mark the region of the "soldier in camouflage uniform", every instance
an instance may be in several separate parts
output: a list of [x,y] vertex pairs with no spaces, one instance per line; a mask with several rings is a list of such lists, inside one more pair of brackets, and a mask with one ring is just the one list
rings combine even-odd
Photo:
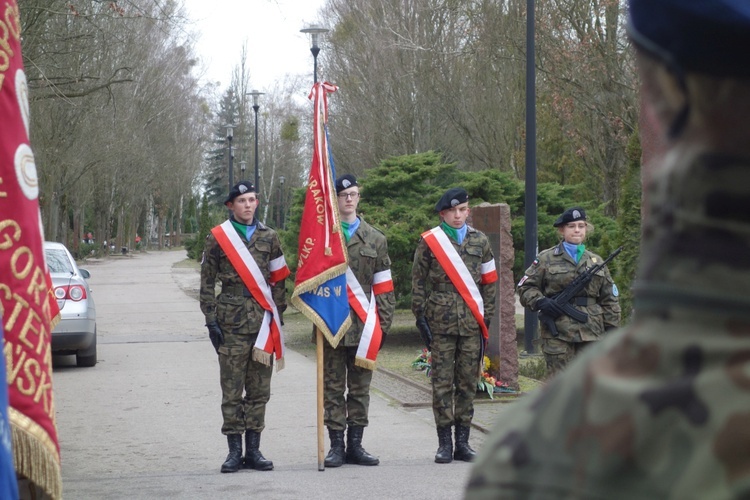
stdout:
[[[379,465],[379,459],[368,453],[362,446],[363,429],[368,425],[368,412],[373,369],[356,365],[355,360],[364,325],[357,315],[350,311],[352,324],[335,349],[324,341],[324,421],[329,433],[331,447],[324,463],[326,467],[338,467],[346,463],[364,465]],[[338,199],[338,206],[348,253],[349,266],[370,301],[375,299],[384,342],[393,319],[395,300],[394,291],[377,294],[372,293],[373,279],[376,273],[390,271],[391,263],[384,234],[367,223],[362,217],[357,215],[357,208],[360,198],[359,186],[354,175],[346,174],[337,179],[335,183]],[[344,430],[348,430],[344,447]]]
[[616,328],[620,321],[620,308],[617,289],[606,267],[597,272],[587,286],[570,304],[588,315],[588,322],[580,323],[563,313],[563,309],[550,298],[564,290],[579,274],[603,261],[601,257],[585,249],[584,242],[588,228],[585,211],[579,207],[567,209],[552,225],[558,229],[561,239],[558,245],[540,253],[526,271],[518,286],[520,302],[523,306],[542,312],[554,319],[558,334],[556,337],[545,324],[541,322],[541,340],[549,377],[562,370],[582,348],[599,339],[605,332]]
[[630,326],[612,333],[578,357],[558,378],[505,413],[483,448],[469,481],[467,498],[729,499],[750,498],[750,241],[750,50],[750,4],[745,0],[630,0],[629,32],[635,46],[645,117],[654,120],[656,140],[663,140],[667,151],[648,172],[640,266],[634,288],[634,318]]
[[[485,342],[480,327],[467,302],[457,289],[423,237],[418,243],[414,257],[412,273],[412,308],[421,337],[431,354],[431,377],[433,397],[433,411],[440,446],[434,459],[438,463],[449,463],[454,459],[472,462],[476,455],[468,442],[474,410],[473,402],[476,395],[481,359]],[[489,241],[485,234],[465,223],[470,213],[467,192],[462,188],[452,188],[445,192],[435,207],[441,218],[440,229],[446,233],[451,244],[465,265],[481,294],[485,324],[489,325],[494,314],[497,289],[494,260]],[[484,284],[482,278],[482,265],[492,261],[495,278],[490,284]],[[451,432],[455,425],[455,454]]]
[[[220,472],[235,472],[242,466],[259,470],[273,470],[273,463],[263,457],[259,449],[260,437],[265,425],[265,407],[270,398],[272,367],[252,359],[252,352],[265,312],[246,287],[212,233],[206,239],[201,269],[200,306],[205,316],[210,338],[219,357],[223,423],[221,431],[228,437],[229,454]],[[253,217],[259,203],[254,187],[249,181],[243,181],[233,187],[224,203],[232,213],[230,219],[268,283],[270,275],[269,262],[283,256],[277,233]],[[273,299],[280,314],[286,309],[284,280],[271,284]],[[242,436],[245,432],[246,456],[242,461]],[[221,292],[216,296],[215,288],[217,281],[221,283]]]

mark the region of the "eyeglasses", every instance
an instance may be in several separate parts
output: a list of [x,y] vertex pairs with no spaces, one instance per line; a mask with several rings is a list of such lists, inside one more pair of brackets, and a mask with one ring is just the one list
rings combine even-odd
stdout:
[[359,192],[351,192],[349,193],[340,193],[337,195],[339,199],[351,199],[353,200],[358,198],[360,194]]

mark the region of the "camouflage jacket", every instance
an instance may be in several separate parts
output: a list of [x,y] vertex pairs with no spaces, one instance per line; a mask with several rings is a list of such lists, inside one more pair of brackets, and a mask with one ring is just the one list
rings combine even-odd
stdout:
[[[565,314],[554,320],[559,333],[558,339],[570,342],[595,341],[608,329],[619,326],[621,312],[616,290],[608,269],[604,268],[598,272],[581,293],[574,306],[589,315],[587,323],[579,323]],[[592,266],[601,263],[604,259],[593,253],[586,250],[577,264],[565,250],[562,242],[556,246],[541,252],[527,270],[518,285],[518,291],[521,305],[538,311],[537,302],[544,297],[549,297],[562,291],[576,276]],[[542,322],[541,336],[549,339],[552,335]]]
[[[207,322],[216,321],[225,333],[248,334],[258,333],[265,311],[256,300],[250,296],[237,272],[231,264],[213,235],[210,232],[206,239],[201,267],[200,306]],[[249,242],[245,240],[244,234],[240,236],[255,260],[267,282],[270,276],[269,262],[283,255],[277,233],[272,229],[258,221],[256,229]],[[285,282],[281,281],[272,285],[272,295],[280,314],[286,309]],[[221,291],[217,297],[215,289],[217,281],[221,283]]]
[[634,289],[634,317],[629,326],[611,334],[587,349],[543,389],[525,398],[506,411],[486,441],[471,474],[466,497],[471,500],[513,498],[642,499],[727,499],[750,498],[750,317],[750,159],[719,155],[696,156],[695,141],[665,156],[666,162],[653,170],[648,193],[650,211],[644,214],[639,272]]
[[[366,222],[359,215],[360,225],[347,244],[349,266],[369,299],[371,298],[373,277],[377,272],[389,270],[391,263],[384,234]],[[382,330],[387,336],[392,322],[395,308],[395,295],[392,291],[376,295],[377,310]],[[353,311],[349,311],[352,323],[340,344],[349,347],[358,346],[364,325]],[[313,331],[312,342],[316,341],[315,335]]]
[[[412,270],[412,310],[416,318],[425,316],[434,334],[455,332],[459,335],[468,336],[477,334],[479,326],[464,300],[452,284],[451,280],[437,260],[424,239],[420,239],[415,252]],[[487,285],[481,285],[481,264],[494,259],[489,241],[485,234],[469,226],[464,241],[460,244],[449,238],[468,269],[482,296],[484,304],[484,318],[487,323],[493,318],[496,308],[497,282]]]

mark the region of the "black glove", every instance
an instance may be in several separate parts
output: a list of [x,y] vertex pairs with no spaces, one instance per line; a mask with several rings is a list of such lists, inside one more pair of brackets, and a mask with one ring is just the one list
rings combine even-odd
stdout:
[[552,318],[556,319],[561,316],[564,312],[561,306],[560,306],[553,300],[547,297],[543,297],[537,301],[536,305],[539,311]]
[[213,321],[206,324],[209,333],[209,337],[212,344],[218,354],[219,347],[224,344],[224,335],[216,321]]
[[416,319],[416,325],[419,330],[421,338],[428,350],[431,350],[431,345],[433,338],[430,328],[425,317],[420,317]]
[[382,335],[380,344],[379,349],[380,350],[382,349],[386,341],[387,335],[388,334],[384,331],[382,331]]
[[485,316],[483,319],[486,326],[489,329],[491,321],[491,320]]
[[618,327],[610,325],[605,325],[604,329],[606,333],[613,331],[617,329]]

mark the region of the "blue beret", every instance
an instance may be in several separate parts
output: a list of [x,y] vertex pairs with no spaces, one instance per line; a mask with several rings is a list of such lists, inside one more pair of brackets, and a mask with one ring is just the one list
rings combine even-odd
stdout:
[[443,195],[437,203],[435,207],[435,212],[440,212],[443,210],[449,209],[463,203],[468,202],[468,193],[462,188],[451,188],[443,194]]
[[559,216],[553,224],[554,227],[558,227],[569,223],[581,220],[586,221],[586,214],[583,208],[577,207],[566,209],[561,216]]
[[247,192],[255,192],[255,188],[251,182],[247,181],[242,181],[233,186],[224,202],[225,204],[233,201],[237,197]]
[[685,72],[697,72],[719,77],[750,77],[750,0],[630,0],[628,30],[630,37],[636,45],[660,59],[674,70]]
[[336,192],[337,194],[344,190],[358,185],[357,181],[355,176],[351,174],[345,174],[336,179],[335,184]]

